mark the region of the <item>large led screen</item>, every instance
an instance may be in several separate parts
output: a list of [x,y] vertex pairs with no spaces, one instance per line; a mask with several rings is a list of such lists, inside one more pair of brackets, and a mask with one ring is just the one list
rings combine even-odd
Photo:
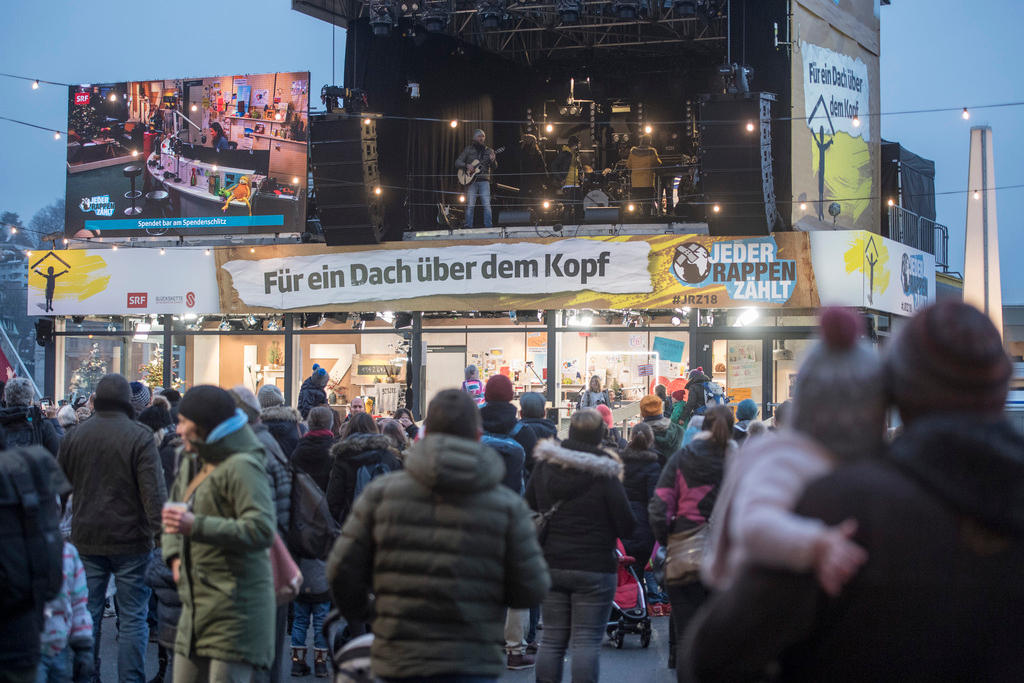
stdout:
[[278,73],[80,85],[69,87],[68,112],[66,234],[78,237],[141,235],[197,236],[206,234],[303,232],[306,210],[309,88],[309,72]]

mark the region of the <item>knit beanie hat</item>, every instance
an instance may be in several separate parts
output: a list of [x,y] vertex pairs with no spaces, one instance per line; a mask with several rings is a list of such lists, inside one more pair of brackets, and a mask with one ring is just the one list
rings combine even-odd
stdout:
[[694,369],[690,370],[687,376],[688,381],[694,380],[701,376],[703,372],[702,368],[699,367]]
[[236,407],[235,400],[229,392],[212,385],[200,385],[194,387],[186,392],[179,405],[178,412],[179,416],[183,417],[197,424],[202,431],[201,436],[205,437],[217,426],[235,415]]
[[327,371],[317,364],[313,364],[313,371],[311,376],[313,383],[320,387],[324,387],[328,382],[329,377]]
[[606,426],[610,429],[614,426],[614,420],[611,409],[607,405],[599,404],[595,409],[600,413]]
[[484,397],[486,402],[509,402],[513,400],[514,396],[513,386],[511,381],[506,375],[498,374],[489,378],[485,386]]
[[180,393],[176,389],[170,388],[165,388],[158,393],[168,400],[172,407],[179,403],[182,397]]
[[151,391],[148,386],[138,381],[134,381],[130,383],[131,395],[131,404],[136,412],[141,412],[149,405],[151,397]]
[[905,422],[933,413],[963,413],[996,417],[1004,411],[1013,366],[1004,349],[999,332],[988,317],[972,306],[961,302],[947,300],[932,305],[915,315],[890,342],[885,357],[886,376],[890,395]]
[[672,392],[671,396],[673,400],[678,402],[686,400],[686,391],[683,389],[679,389]]
[[259,403],[252,391],[243,385],[237,385],[230,390],[237,406],[243,410],[251,423],[255,423],[259,418],[261,410]]
[[820,318],[821,339],[811,350],[800,367],[794,389],[792,428],[812,437],[841,460],[877,455],[882,447],[887,402],[881,361],[874,349],[860,339],[865,326],[861,317],[848,308],[824,308]]
[[261,409],[266,409],[284,404],[284,398],[280,389],[275,385],[269,384],[265,384],[257,391],[257,399]]
[[104,410],[115,405],[128,411],[132,406],[132,391],[126,378],[119,374],[113,373],[102,377],[96,386],[94,404],[96,410]]
[[148,427],[155,432],[158,430],[173,424],[170,414],[163,406],[154,405],[144,409],[139,415],[138,422]]
[[738,405],[736,411],[736,420],[751,420],[757,417],[758,411],[758,404],[752,399],[748,398],[741,401]]
[[663,416],[663,401],[655,395],[649,394],[644,397],[640,403],[640,409],[642,417],[646,417]]

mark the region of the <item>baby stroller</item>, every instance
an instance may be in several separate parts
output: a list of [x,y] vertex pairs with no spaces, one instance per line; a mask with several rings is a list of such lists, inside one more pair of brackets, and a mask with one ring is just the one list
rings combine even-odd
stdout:
[[333,669],[333,683],[374,683],[375,679],[371,672],[370,665],[370,650],[373,640],[373,635],[369,633],[347,640],[345,634],[339,629],[335,628],[342,619],[337,610],[332,610],[323,626],[323,633],[327,637],[330,651],[330,657]]
[[616,553],[618,561],[617,578],[617,586],[608,623],[606,629],[608,635],[620,650],[623,646],[626,634],[639,634],[641,647],[646,648],[650,645],[652,630],[651,620],[649,616],[643,588],[632,567],[635,562],[634,558],[626,555],[621,540],[617,545]]

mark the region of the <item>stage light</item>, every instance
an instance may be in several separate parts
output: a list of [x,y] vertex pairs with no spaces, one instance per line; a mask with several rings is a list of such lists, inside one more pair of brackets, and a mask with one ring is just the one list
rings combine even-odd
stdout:
[[673,10],[677,17],[692,17],[696,15],[697,5],[696,0],[676,0],[673,3]]
[[293,177],[292,180],[292,184],[299,184],[299,178],[297,177]]
[[653,131],[653,127],[647,124],[644,128],[644,133],[650,135]]
[[747,132],[752,132],[755,130],[755,126],[753,122],[749,122],[746,124],[746,128]]
[[425,13],[422,20],[425,28],[428,32],[437,33],[444,31],[448,23],[448,7],[447,2],[442,1],[440,2],[432,2],[427,5]]
[[374,36],[385,37],[389,35],[392,29],[394,22],[392,15],[392,9],[390,0],[371,0],[369,9],[370,21]]
[[719,213],[721,210],[721,208],[719,204],[714,204],[711,210],[715,213]]
[[976,191],[973,192],[973,199],[977,200],[980,199],[980,192],[976,190]]
[[564,24],[574,24],[579,21],[582,11],[582,4],[580,0],[558,0],[556,4],[556,8],[560,21]]
[[635,210],[635,206],[632,202],[627,205],[627,211],[630,212],[634,212]]
[[639,10],[639,3],[635,0],[616,0],[612,4],[613,11],[617,18],[621,20],[634,20],[638,18]]
[[191,106],[191,110],[192,112],[196,112],[198,109],[198,108],[196,104],[192,104]]
[[367,125],[367,126],[371,124],[371,119],[369,118],[364,118],[363,121],[363,125]]
[[549,123],[545,127],[545,131],[548,133],[552,133],[554,130],[554,125]]
[[559,108],[559,114],[562,116],[567,116],[569,113],[569,109],[564,106]]
[[115,93],[111,93],[109,97],[109,99],[112,103],[113,102],[117,100],[117,97]]
[[499,28],[505,15],[505,11],[504,0],[478,0],[476,8],[482,30],[494,30]]
[[54,134],[54,139],[59,141],[61,138],[61,133],[55,131]]
[[466,196],[462,194],[460,194],[458,198],[458,200],[460,203],[464,203],[466,200]]
[[32,90],[36,90],[40,88],[40,83],[38,80],[34,80],[31,86]]
[[891,198],[887,200],[887,205],[890,207],[894,206],[895,204],[894,200]]
[[961,115],[964,120],[968,120],[970,118],[970,114],[968,110],[968,108],[964,107]]
[[454,119],[449,122],[449,126],[454,129],[458,127],[458,121]]
[[807,205],[805,202],[801,202],[799,206],[799,207],[801,211],[805,211],[807,209]]
[[378,196],[382,194],[382,187],[378,186],[374,188],[374,194]]
[[546,210],[550,208],[551,204],[549,200],[543,200],[542,205],[543,209]]
[[852,120],[852,126],[856,128],[860,126],[860,120],[858,116],[854,116]]
[[681,319],[677,316],[673,316],[671,319],[671,323],[675,326],[679,326],[681,323]]
[[221,331],[230,331],[231,327],[230,323],[227,319],[223,319],[217,328]]

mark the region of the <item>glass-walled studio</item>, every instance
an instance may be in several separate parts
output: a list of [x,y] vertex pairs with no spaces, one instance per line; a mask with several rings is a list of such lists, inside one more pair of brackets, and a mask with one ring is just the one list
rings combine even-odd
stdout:
[[[116,371],[154,387],[173,386],[182,390],[197,384],[244,385],[255,391],[265,384],[277,385],[292,404],[315,363],[329,372],[327,391],[330,404],[344,413],[355,396],[369,401],[375,414],[386,414],[407,405],[420,415],[438,390],[460,386],[467,365],[476,365],[483,380],[500,373],[510,377],[517,393],[528,391],[542,392],[563,418],[575,408],[581,392],[594,376],[612,394],[617,406],[633,403],[662,383],[672,392],[684,388],[688,370],[698,367],[724,387],[731,404],[750,397],[760,404],[762,417],[771,416],[774,406],[790,398],[801,360],[812,344],[815,320],[813,311],[749,310],[590,311],[390,314],[292,314],[273,316],[179,316],[57,319],[46,382],[59,399],[90,393],[101,375]],[[889,318],[874,314],[871,327],[882,335],[888,330]]]

